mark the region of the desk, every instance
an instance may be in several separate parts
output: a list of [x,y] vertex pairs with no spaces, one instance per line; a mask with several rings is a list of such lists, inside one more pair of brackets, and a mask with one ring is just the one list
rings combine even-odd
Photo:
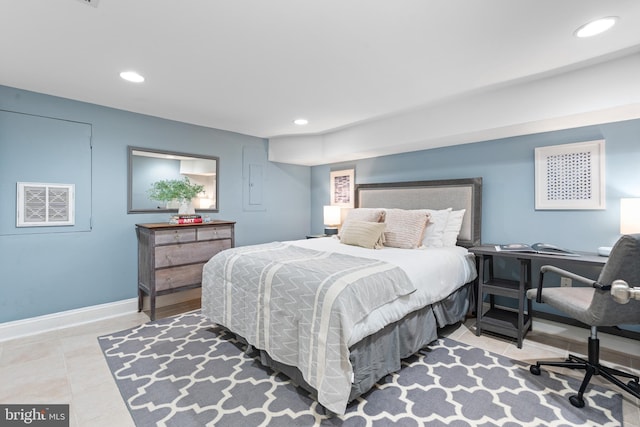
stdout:
[[[591,265],[601,267],[605,264],[608,258],[592,253],[579,252],[579,256],[549,255],[525,252],[512,252],[496,251],[494,244],[469,248],[469,251],[475,254],[478,267],[476,325],[476,335],[481,335],[482,329],[517,339],[517,347],[522,348],[522,341],[532,325],[532,302],[526,298],[526,291],[532,287],[531,266],[532,259],[551,263]],[[495,277],[493,265],[494,257],[516,258],[520,265],[520,275],[519,280],[511,280]],[[504,310],[496,307],[494,299],[496,295],[516,299],[518,303],[517,311]],[[490,301],[490,309],[485,313],[483,305],[485,295],[489,295]]]

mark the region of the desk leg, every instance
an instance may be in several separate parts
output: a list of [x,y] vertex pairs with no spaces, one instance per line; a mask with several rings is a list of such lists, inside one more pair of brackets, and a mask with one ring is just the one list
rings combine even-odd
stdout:
[[477,262],[477,267],[478,275],[477,279],[476,302],[476,335],[480,336],[482,331],[481,324],[482,317],[483,313],[483,290],[484,276],[485,256],[481,255],[476,258]]
[[[527,301],[527,306],[530,310],[526,313],[530,315],[531,304],[526,295],[527,290],[531,287],[531,259],[520,259],[520,274],[519,287],[518,310],[518,330],[517,334],[518,348],[522,348],[522,344],[525,333],[525,301]],[[526,331],[530,330],[530,324]]]

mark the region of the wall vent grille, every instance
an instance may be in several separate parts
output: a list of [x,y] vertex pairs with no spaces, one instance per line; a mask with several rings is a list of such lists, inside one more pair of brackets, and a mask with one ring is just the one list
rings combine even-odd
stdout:
[[75,221],[75,188],[74,184],[57,184],[39,183],[17,182],[17,227],[50,226],[63,226],[74,225]]

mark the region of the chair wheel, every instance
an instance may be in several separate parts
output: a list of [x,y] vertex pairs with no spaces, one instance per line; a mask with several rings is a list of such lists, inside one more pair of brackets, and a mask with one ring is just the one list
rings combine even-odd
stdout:
[[569,400],[570,402],[574,407],[581,408],[585,406],[585,403],[583,398],[577,395],[573,395],[569,397]]
[[627,383],[628,387],[635,391],[633,392],[640,393],[640,383],[632,380]]
[[539,375],[541,374],[541,370],[539,366],[537,365],[531,365],[530,368],[530,372],[535,375]]

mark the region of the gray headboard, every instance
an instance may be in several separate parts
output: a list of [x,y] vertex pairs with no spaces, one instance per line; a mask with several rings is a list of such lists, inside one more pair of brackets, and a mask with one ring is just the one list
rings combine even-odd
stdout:
[[355,188],[355,207],[418,209],[442,209],[451,208],[455,210],[466,209],[461,230],[458,239],[458,245],[468,247],[481,245],[482,177],[473,178],[392,183],[358,184]]

